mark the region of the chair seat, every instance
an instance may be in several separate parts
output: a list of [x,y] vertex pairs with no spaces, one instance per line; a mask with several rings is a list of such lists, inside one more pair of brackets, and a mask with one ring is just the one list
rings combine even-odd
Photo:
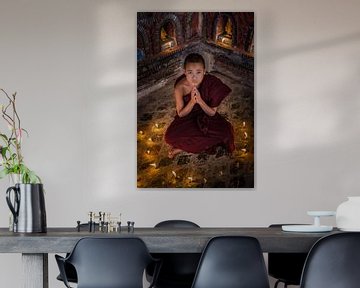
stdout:
[[155,286],[157,288],[190,288],[192,284],[195,274],[201,255],[200,253],[155,253],[157,254],[152,254],[154,258],[161,259],[162,261],[162,266],[157,280]]

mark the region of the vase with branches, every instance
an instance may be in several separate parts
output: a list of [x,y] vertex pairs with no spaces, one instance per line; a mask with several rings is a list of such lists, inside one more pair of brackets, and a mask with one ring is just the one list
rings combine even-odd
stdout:
[[0,88],[1,93],[5,99],[2,105],[0,103],[1,116],[9,130],[5,132],[0,130],[0,179],[5,177],[8,175],[18,175],[18,179],[14,182],[27,183],[41,183],[41,179],[37,176],[35,172],[31,170],[25,165],[22,153],[22,141],[24,136],[28,136],[28,132],[21,126],[21,120],[16,107],[16,92],[10,95],[4,89]]

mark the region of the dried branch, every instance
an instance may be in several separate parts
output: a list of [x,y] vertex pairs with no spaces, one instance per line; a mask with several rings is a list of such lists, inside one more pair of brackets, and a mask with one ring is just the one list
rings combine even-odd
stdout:
[[0,133],[0,140],[2,140],[5,145],[3,146],[0,145],[0,155],[1,159],[0,166],[4,167],[0,172],[0,179],[11,173],[20,174],[22,179],[23,183],[37,183],[41,182],[40,178],[23,163],[23,158],[21,150],[22,137],[24,132],[28,134],[26,130],[21,127],[21,120],[17,111],[16,106],[16,92],[10,96],[4,89],[0,88],[0,92],[4,94],[7,100],[7,105],[1,105],[1,111],[2,117],[8,125],[10,132],[10,137],[6,136],[6,133]]

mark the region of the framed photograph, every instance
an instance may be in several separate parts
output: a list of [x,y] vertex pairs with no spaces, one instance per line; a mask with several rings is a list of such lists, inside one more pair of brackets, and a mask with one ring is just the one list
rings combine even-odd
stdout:
[[137,188],[254,188],[254,183],[254,12],[138,12],[137,17]]

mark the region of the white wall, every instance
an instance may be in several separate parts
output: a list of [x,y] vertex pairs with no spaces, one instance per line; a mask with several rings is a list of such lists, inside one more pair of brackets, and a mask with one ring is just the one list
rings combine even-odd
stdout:
[[[18,103],[23,125],[31,135],[24,143],[25,160],[42,178],[47,192],[46,197],[48,226],[72,226],[79,220],[85,221],[89,210],[101,210],[123,213],[123,220],[134,220],[137,226],[151,226],[165,218],[185,218],[193,220],[203,226],[265,226],[277,222],[312,222],[306,214],[306,210],[333,210],[349,195],[359,195],[360,148],[360,80],[360,19],[358,15],[360,2],[356,0],[309,0],[197,1],[185,0],[179,1],[41,0],[0,0],[0,86],[10,92],[18,91]],[[256,164],[255,189],[185,190],[136,189],[136,11],[210,11],[215,11],[254,11],[256,23],[256,86],[255,90],[256,144]],[[0,260],[2,286],[20,287],[20,256],[2,254]],[[0,204],[0,226],[7,226],[8,210],[4,197]],[[63,287],[54,280],[56,272],[54,257],[50,255],[50,287]],[[0,188],[4,193],[8,183],[3,179]],[[328,223],[336,224],[331,218]]]

